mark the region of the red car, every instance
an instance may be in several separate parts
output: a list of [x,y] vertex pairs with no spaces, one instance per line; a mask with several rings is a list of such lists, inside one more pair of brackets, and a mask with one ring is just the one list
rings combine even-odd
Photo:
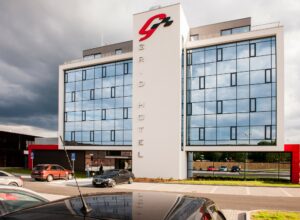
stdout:
[[61,166],[56,164],[39,164],[33,168],[31,175],[32,178],[36,180],[46,180],[49,182],[55,179],[72,179],[73,177],[73,172],[70,170],[68,170]]
[[219,170],[215,167],[213,166],[208,166],[207,171],[216,171]]

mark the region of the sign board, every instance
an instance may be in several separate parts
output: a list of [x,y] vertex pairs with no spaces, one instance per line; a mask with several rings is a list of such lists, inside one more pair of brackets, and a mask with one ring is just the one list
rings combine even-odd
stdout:
[[[132,91],[134,95],[132,98],[132,127],[134,128],[132,133],[132,160],[134,161],[133,172],[136,176],[158,177],[169,178],[185,178],[187,168],[182,165],[186,163],[186,153],[181,150],[181,124],[178,120],[182,114],[181,110],[182,96],[181,78],[182,74],[182,55],[184,39],[188,38],[189,27],[183,14],[180,5],[178,4],[136,14],[133,17],[134,28],[133,47],[133,62]],[[165,131],[168,131],[168,136],[173,138],[165,138]],[[144,169],[151,164],[152,169]],[[164,161],[172,161],[169,163],[164,163]],[[152,162],[155,157],[155,163]]]
[[34,158],[34,152],[31,152],[31,156],[30,154],[31,158],[32,161]]
[[75,153],[71,153],[71,160],[74,161],[76,160],[76,154]]

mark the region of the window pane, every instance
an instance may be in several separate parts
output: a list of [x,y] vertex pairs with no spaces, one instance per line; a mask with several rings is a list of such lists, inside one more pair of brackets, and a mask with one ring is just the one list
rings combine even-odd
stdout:
[[271,56],[262,56],[260,57],[252,57],[250,60],[250,69],[253,70],[261,70],[273,68],[271,66]]
[[249,99],[240,99],[242,100],[237,100],[237,112],[249,112]]
[[250,97],[271,97],[271,92],[272,92],[271,88],[271,84],[262,84],[260,85],[251,85],[250,88]]
[[241,72],[237,73],[237,85],[248,85],[249,83],[249,72]]
[[205,87],[205,77],[203,76],[199,78],[199,89],[204,89]]
[[249,45],[247,41],[246,44],[242,45],[238,45],[237,48],[237,58],[244,58],[249,57]]
[[262,125],[271,124],[271,113],[269,112],[254,112],[250,114],[250,124],[253,125]]
[[197,53],[193,53],[192,56],[192,62],[193,66],[195,64],[199,64],[204,63],[204,52],[195,52]]
[[205,79],[205,88],[215,88],[216,86],[216,76],[206,76]]
[[238,99],[249,98],[249,86],[237,86],[237,97]]
[[237,72],[248,71],[249,71],[249,65],[250,63],[248,58],[243,58],[245,59],[238,59],[237,62]]
[[215,101],[213,102],[206,102],[205,105],[205,114],[216,114],[216,103]]
[[217,98],[221,100],[234,99],[236,99],[236,88],[234,87],[228,87],[226,88],[218,88],[218,93]]
[[226,61],[218,62],[217,64],[218,74],[227,73],[237,72],[236,71],[236,60],[229,60],[231,61]]
[[216,63],[206,63],[205,66],[205,75],[215,75],[216,73]]
[[250,118],[249,113],[238,113],[237,116],[237,126],[249,126],[250,121],[249,118]]
[[227,60],[236,59],[236,47],[226,47],[228,48],[223,48],[223,60]]
[[204,103],[193,103],[192,106],[192,114],[195,115],[204,114]]
[[216,100],[216,89],[206,89],[205,92],[205,100],[208,101],[212,101]]
[[216,140],[216,128],[206,128],[205,131],[205,140]]
[[205,50],[205,62],[207,63],[212,62],[216,62],[216,49],[208,49],[210,50]]
[[221,128],[217,128],[217,140],[230,140],[230,127],[223,127]]
[[220,114],[218,115],[217,116],[217,122],[218,126],[235,126],[236,124],[236,114]]
[[205,127],[216,127],[216,115],[205,115]]
[[268,55],[271,54],[271,42],[269,39],[268,41],[260,42],[256,43],[256,56]]
[[223,101],[223,111],[224,115],[226,113],[236,113],[236,107],[237,101],[235,100],[230,100],[228,101]]
[[231,33],[231,29],[227,29],[229,30],[221,30],[221,35],[223,36],[232,34]]
[[230,79],[231,75],[229,74],[223,74],[221,75],[217,75],[217,81],[218,85],[216,86],[220,87],[223,87],[230,86]]

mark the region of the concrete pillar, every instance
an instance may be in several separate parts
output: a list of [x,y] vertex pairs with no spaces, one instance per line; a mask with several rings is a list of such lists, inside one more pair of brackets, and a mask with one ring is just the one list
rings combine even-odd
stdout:
[[193,169],[193,152],[188,152],[187,170],[188,172],[187,171],[187,176],[188,178],[192,178],[193,176],[193,171],[192,173]]

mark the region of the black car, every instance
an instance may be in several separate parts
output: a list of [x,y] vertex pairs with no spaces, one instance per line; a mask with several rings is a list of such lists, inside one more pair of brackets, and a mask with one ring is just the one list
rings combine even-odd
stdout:
[[94,176],[92,182],[94,186],[109,187],[113,187],[117,184],[122,183],[129,183],[129,184],[133,182],[134,176],[130,171],[123,169],[115,169],[111,170],[103,171],[105,172],[101,175]]
[[231,171],[232,172],[240,172],[240,170],[239,166],[232,166]]
[[47,204],[15,212],[2,216],[3,220],[13,219],[18,220],[52,219],[59,220],[83,219],[87,220],[96,219],[132,219],[171,220],[197,219],[214,220],[222,220],[226,219],[222,213],[210,199],[199,197],[186,196],[173,193],[151,192],[128,192],[124,193],[94,194],[84,196],[88,209],[83,209],[83,203],[80,197],[74,197],[52,202]]

